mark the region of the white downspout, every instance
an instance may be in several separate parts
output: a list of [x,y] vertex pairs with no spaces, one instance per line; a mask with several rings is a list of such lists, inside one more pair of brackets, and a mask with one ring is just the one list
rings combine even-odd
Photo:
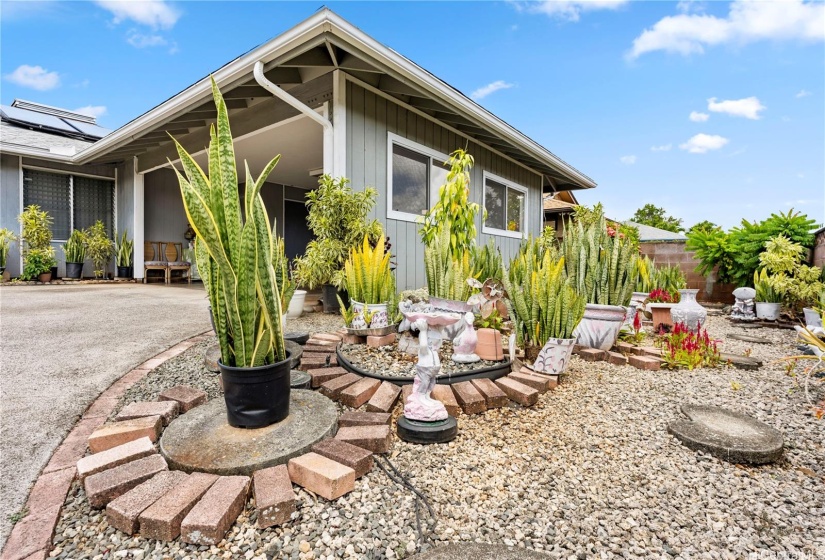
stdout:
[[[333,138],[334,127],[332,123],[305,104],[267,79],[264,73],[264,65],[262,61],[257,61],[254,66],[253,73],[255,79],[258,84],[273,95],[291,106],[321,125],[324,129],[324,138]],[[330,150],[325,150],[323,156],[325,173],[332,173],[332,169],[333,153],[325,153]],[[325,148],[331,143],[325,142]]]

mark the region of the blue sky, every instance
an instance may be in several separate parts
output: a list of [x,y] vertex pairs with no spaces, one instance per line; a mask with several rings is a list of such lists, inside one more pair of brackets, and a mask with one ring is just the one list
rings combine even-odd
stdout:
[[[781,2],[632,2],[618,0],[544,2],[390,2],[330,2],[328,6],[372,36],[439,76],[597,181],[599,188],[576,194],[582,203],[603,202],[611,218],[626,219],[645,202],[662,206],[688,226],[705,218],[730,228],[742,219],[763,219],[773,212],[796,208],[825,223],[825,3],[796,0]],[[0,101],[8,105],[15,97],[98,114],[100,124],[116,129],[232,59],[300,22],[321,6],[320,2],[151,2],[2,2],[0,17]]]

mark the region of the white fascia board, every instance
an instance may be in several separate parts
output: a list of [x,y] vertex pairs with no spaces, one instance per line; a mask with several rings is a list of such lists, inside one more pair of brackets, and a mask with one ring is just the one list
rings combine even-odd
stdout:
[[595,187],[596,183],[591,179],[551,153],[542,146],[493,115],[407,59],[376,41],[334,13],[328,12],[328,18],[334,25],[329,31],[373,57],[383,62],[398,73],[425,90],[436,98],[450,102],[461,111],[467,113],[489,127],[504,138],[513,141],[517,146],[541,160],[548,162],[553,167],[576,179],[588,187]]
[[74,163],[73,156],[58,154],[46,150],[15,144],[11,144],[4,142],[0,142],[0,153],[35,158],[43,160],[68,163]]
[[[181,108],[202,100],[203,97],[211,95],[211,80],[207,76],[172,98],[122,127],[74,157],[73,162],[82,164],[110,150],[137,138],[145,130],[163,122],[178,113]],[[260,60],[266,62],[302,43],[329,30],[327,11],[321,11],[308,19],[256,49],[227,64],[212,75],[219,87],[251,75],[255,64]]]

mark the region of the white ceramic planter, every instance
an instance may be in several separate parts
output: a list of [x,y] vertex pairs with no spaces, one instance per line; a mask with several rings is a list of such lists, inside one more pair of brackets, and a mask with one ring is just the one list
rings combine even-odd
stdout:
[[707,310],[696,301],[696,295],[699,289],[680,289],[679,292],[681,296],[680,302],[671,308],[671,317],[674,324],[683,322],[690,331],[695,333],[704,323],[707,317]]
[[295,290],[289,304],[287,312],[287,317],[294,318],[300,317],[303,313],[303,309],[307,292],[304,290]]
[[756,312],[757,318],[766,320],[775,321],[779,318],[781,308],[781,304],[779,303],[756,302]]
[[649,293],[643,292],[633,292],[631,298],[630,306],[633,306],[635,302],[637,312],[642,313],[643,320],[645,318],[650,319],[650,313],[646,311],[645,306],[645,300],[649,297]]
[[[355,329],[378,328],[386,327],[389,323],[388,322],[387,304],[364,304],[350,299],[352,308],[355,313],[351,328]],[[368,325],[364,319],[363,312],[365,306],[372,315],[371,323]]]
[[550,338],[546,343],[539,353],[533,365],[534,371],[551,375],[559,375],[564,373],[569,362],[576,342],[575,338],[568,339]]
[[608,350],[613,346],[626,316],[625,308],[621,306],[601,305],[588,303],[585,307],[584,317],[576,328],[573,333],[576,339],[576,344],[584,347]]
[[807,327],[818,327],[823,328],[823,323],[822,316],[815,310],[811,308],[803,308],[805,323]]

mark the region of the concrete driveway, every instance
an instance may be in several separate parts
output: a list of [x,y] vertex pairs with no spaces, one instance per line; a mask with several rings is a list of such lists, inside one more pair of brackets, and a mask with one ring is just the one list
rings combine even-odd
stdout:
[[200,284],[175,286],[131,284],[111,285],[77,285],[4,287],[0,289],[0,444],[0,549],[5,542],[11,527],[8,517],[22,509],[32,484],[56,448],[91,402],[116,379],[135,366],[180,341],[210,329],[205,292]]

